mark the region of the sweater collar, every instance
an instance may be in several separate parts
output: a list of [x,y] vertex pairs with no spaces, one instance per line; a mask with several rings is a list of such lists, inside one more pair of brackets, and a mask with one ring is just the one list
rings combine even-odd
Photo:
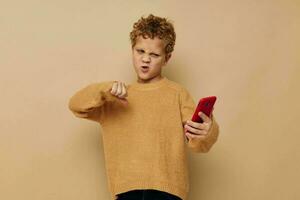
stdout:
[[131,87],[135,89],[144,90],[153,89],[158,88],[164,85],[167,80],[167,78],[163,76],[162,77],[160,80],[153,82],[147,83],[143,83],[137,82],[137,81],[131,84]]

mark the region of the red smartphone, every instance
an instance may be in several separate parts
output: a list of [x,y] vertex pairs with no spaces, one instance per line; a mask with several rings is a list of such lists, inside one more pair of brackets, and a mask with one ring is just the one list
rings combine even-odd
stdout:
[[207,115],[209,118],[213,110],[213,108],[217,98],[215,97],[217,96],[210,96],[208,97],[202,98],[200,99],[196,109],[192,118],[192,121],[196,122],[203,123],[203,121],[201,117],[198,114],[200,111]]

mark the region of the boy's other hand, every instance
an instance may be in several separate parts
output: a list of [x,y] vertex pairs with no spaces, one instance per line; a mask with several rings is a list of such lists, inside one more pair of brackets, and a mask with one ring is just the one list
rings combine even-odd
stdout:
[[[187,120],[184,126],[185,132],[185,134],[189,139],[194,138],[202,138],[204,139],[209,131],[211,127],[212,121],[208,116],[201,112],[199,112],[198,115],[202,118],[203,122],[204,123],[194,122],[191,120]],[[212,114],[211,115],[212,117]]]
[[128,102],[126,98],[127,96],[126,86],[125,83],[118,81],[114,81],[114,82],[111,89],[111,94],[119,98],[120,102],[124,105],[128,105]]

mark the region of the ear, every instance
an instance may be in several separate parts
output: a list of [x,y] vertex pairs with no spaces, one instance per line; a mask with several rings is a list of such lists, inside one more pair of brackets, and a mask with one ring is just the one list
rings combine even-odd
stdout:
[[172,55],[170,52],[167,56],[166,54],[166,58],[165,63],[167,63],[171,57]]

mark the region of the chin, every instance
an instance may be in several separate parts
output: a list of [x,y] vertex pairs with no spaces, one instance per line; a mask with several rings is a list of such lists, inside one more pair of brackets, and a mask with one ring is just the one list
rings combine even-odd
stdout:
[[143,81],[147,81],[152,79],[153,77],[146,75],[148,76],[140,76],[139,74],[138,78]]
[[137,76],[141,79],[148,79],[152,78],[152,76],[147,74],[140,74]]
[[152,79],[150,78],[146,77],[148,78],[142,77],[139,76],[138,79],[144,81],[148,81],[146,80]]

